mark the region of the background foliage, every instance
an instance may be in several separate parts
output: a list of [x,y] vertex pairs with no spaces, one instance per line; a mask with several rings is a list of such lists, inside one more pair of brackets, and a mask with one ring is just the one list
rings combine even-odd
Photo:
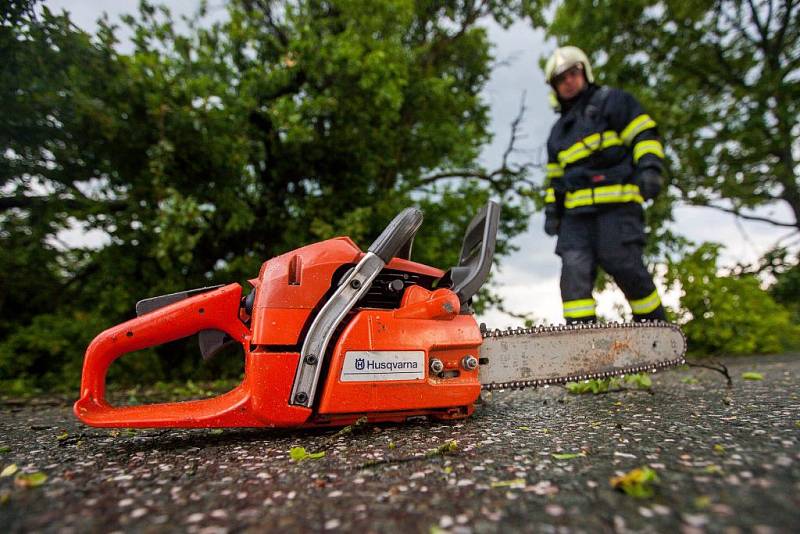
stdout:
[[[508,239],[526,228],[530,202],[518,194],[526,168],[483,170],[475,160],[489,138],[487,106],[480,96],[493,64],[486,29],[478,23],[491,17],[505,25],[525,11],[517,2],[410,1],[278,1],[235,0],[228,3],[226,20],[208,26],[191,20],[187,32],[178,33],[167,9],[142,2],[139,13],[123,19],[133,35],[134,51],[120,53],[116,27],[106,19],[95,36],[79,30],[68,19],[30,1],[13,1],[0,7],[0,133],[5,154],[0,159],[0,296],[0,377],[20,390],[34,383],[46,388],[76,387],[83,350],[96,332],[131,317],[137,299],[184,289],[252,278],[266,259],[308,243],[346,234],[365,247],[404,206],[420,205],[428,218],[415,244],[415,260],[446,268],[456,261],[465,225],[490,195],[505,203],[498,256],[509,253]],[[178,343],[121,360],[111,368],[118,376],[144,380],[218,376],[238,372],[242,365],[198,367],[196,347]],[[66,244],[59,240],[69,228],[99,238],[100,246]]]
[[[667,282],[680,285],[684,294],[677,314],[697,352],[763,352],[796,347],[800,275],[792,247],[773,250],[759,265],[743,266],[720,275],[714,246],[693,246],[668,231],[674,202],[716,206],[744,217],[772,220],[746,210],[779,202],[790,206],[795,219],[770,222],[796,230],[798,209],[798,5],[792,2],[642,2],[567,0],[558,5],[548,0],[230,0],[224,22],[200,24],[205,5],[180,33],[167,9],[143,2],[138,13],[123,20],[133,38],[132,52],[121,52],[118,27],[105,19],[93,36],[32,0],[13,0],[0,6],[0,327],[0,387],[9,392],[38,388],[75,390],[84,348],[98,331],[132,317],[134,303],[143,297],[253,277],[264,260],[302,245],[337,235],[349,235],[365,247],[401,208],[415,204],[425,210],[426,222],[415,244],[415,260],[445,268],[455,263],[465,224],[490,195],[505,204],[497,253],[500,260],[511,251],[509,240],[525,230],[539,190],[528,165],[510,162],[511,145],[498,170],[482,168],[477,157],[491,136],[487,103],[480,97],[494,63],[484,22],[494,20],[504,26],[523,18],[543,27],[561,43],[577,44],[593,54],[600,80],[632,91],[659,122],[669,150],[673,189],[648,210],[653,258],[671,267]],[[200,366],[192,342],[177,342],[121,360],[112,367],[112,380],[146,381],[235,376],[242,369],[235,355]],[[69,230],[91,236],[80,245],[62,241]],[[479,306],[503,304],[489,292],[482,293]]]

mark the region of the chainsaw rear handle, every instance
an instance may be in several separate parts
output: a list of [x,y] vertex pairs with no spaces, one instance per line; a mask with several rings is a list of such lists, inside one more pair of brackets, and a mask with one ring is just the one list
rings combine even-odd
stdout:
[[243,345],[250,332],[238,318],[242,289],[239,284],[229,284],[218,289],[191,297],[168,305],[104,331],[94,339],[87,349],[84,362],[80,398],[74,406],[74,412],[84,422],[97,426],[135,426],[152,424],[158,420],[167,421],[175,425],[216,417],[227,408],[226,404],[236,404],[241,400],[236,396],[223,396],[209,401],[199,401],[168,403],[143,406],[111,407],[105,397],[105,381],[108,370],[112,362],[125,354],[177,340],[207,329],[221,330]]
[[384,263],[388,263],[400,250],[400,249],[412,239],[421,225],[423,220],[423,213],[419,210],[415,208],[406,208],[394,218],[368,249],[368,252],[372,252],[381,258]]

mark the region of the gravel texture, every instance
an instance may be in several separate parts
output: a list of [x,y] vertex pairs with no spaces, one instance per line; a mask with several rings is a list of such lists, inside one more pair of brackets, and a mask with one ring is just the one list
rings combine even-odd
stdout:
[[[87,428],[73,418],[69,404],[52,398],[0,401],[0,470],[17,472],[0,478],[0,523],[3,531],[148,532],[177,531],[210,533],[250,531],[435,532],[589,532],[622,531],[653,532],[799,532],[800,520],[800,356],[724,360],[734,381],[729,389],[722,374],[698,368],[670,370],[654,376],[652,390],[575,395],[559,388],[492,393],[469,419],[455,423],[416,422],[403,425],[360,425],[347,434],[334,430],[288,431],[264,430],[112,430]],[[638,498],[614,489],[609,479],[645,465],[656,472],[652,498]],[[295,445],[325,456],[295,463],[289,455]],[[40,485],[25,476],[36,471],[48,475]],[[742,372],[761,372],[763,380],[743,380]]]

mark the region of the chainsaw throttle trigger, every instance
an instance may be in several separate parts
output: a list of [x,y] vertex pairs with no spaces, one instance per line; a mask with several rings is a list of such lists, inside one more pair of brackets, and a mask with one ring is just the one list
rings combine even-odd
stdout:
[[198,334],[198,339],[200,350],[203,360],[208,361],[218,354],[223,349],[235,343],[235,341],[226,333],[220,330],[214,329],[201,330]]

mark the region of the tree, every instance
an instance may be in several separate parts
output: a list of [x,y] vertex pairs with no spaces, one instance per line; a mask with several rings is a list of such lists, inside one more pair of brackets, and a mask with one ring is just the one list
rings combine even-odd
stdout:
[[[769,293],[762,290],[758,277],[751,273],[721,273],[718,265],[719,245],[705,244],[695,248],[678,261],[671,265],[667,279],[668,284],[677,286],[681,293],[681,303],[677,319],[687,337],[690,349],[698,355],[771,353],[797,349],[800,345],[800,328],[793,318],[789,309],[780,303],[780,291],[774,299]],[[794,280],[787,279],[788,284],[796,284],[796,269]]]
[[[747,219],[765,221],[777,226],[800,229],[800,167],[798,160],[800,121],[800,3],[793,0],[721,0],[707,1],[667,0],[659,2],[618,0],[564,0],[555,11],[546,31],[560,42],[578,45],[593,55],[601,81],[632,90],[656,119],[667,142],[672,178],[680,200],[691,205],[710,206]],[[794,220],[780,220],[769,215],[752,214],[751,209],[782,204],[789,206]]]
[[[497,253],[508,253],[507,239],[525,229],[529,206],[514,190],[527,179],[527,168],[503,162],[501,170],[482,169],[475,160],[489,137],[487,107],[480,95],[490,73],[492,58],[483,20],[491,16],[505,24],[526,11],[526,2],[310,0],[286,1],[234,0],[227,7],[227,19],[209,26],[192,20],[185,35],[177,31],[168,10],[142,1],[139,14],[123,19],[133,32],[134,52],[120,53],[115,26],[104,19],[96,36],[78,30],[65,14],[57,15],[28,1],[15,1],[2,8],[0,111],[0,267],[2,276],[0,378],[18,377],[47,385],[74,385],[83,349],[99,328],[130,318],[135,300],[172,291],[253,277],[264,260],[302,245],[337,235],[349,235],[364,247],[403,206],[421,204],[429,216],[415,247],[417,260],[446,268],[457,260],[462,230],[476,209],[490,194],[507,202]],[[171,346],[141,355],[137,378],[179,378],[197,376],[195,350]],[[63,231],[72,227],[101,236],[101,244],[76,246],[58,242]]]

